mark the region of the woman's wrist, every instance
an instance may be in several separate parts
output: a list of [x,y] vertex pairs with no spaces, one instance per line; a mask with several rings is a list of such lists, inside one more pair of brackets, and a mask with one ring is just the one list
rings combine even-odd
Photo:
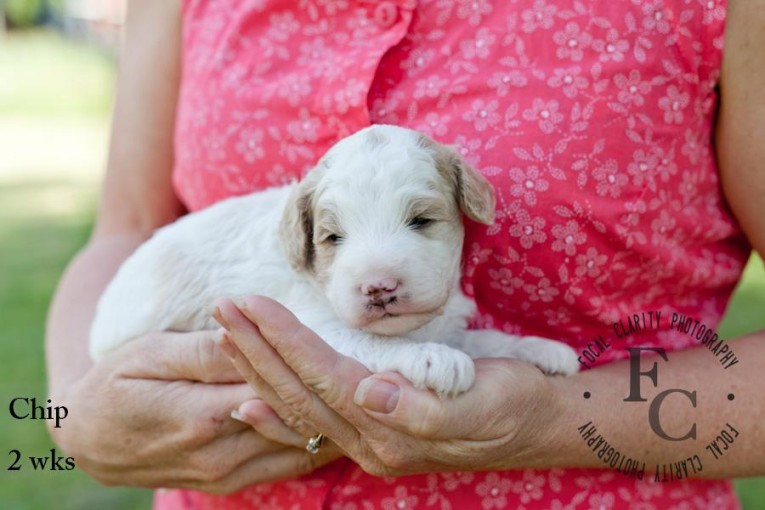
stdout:
[[[539,392],[535,396],[535,401],[531,403],[532,409],[529,413],[529,423],[522,425],[527,436],[523,442],[528,446],[509,458],[509,468],[536,468],[577,467],[583,462],[579,445],[576,441],[576,428],[581,426],[582,414],[579,402],[583,397],[584,391],[577,377],[556,377],[548,376],[542,378],[543,382]],[[518,443],[509,447],[517,449]]]
[[587,392],[579,377],[575,375],[570,377],[548,377],[554,397],[551,407],[554,411],[549,429],[549,442],[545,450],[548,456],[548,464],[544,467],[585,467],[585,458],[582,454],[581,444],[578,440],[577,428],[587,422],[582,404]]

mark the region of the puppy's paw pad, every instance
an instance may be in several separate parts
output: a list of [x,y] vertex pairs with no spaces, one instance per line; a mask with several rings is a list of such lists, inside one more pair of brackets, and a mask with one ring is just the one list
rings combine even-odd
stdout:
[[578,372],[580,366],[576,352],[569,346],[560,342],[548,339],[537,337],[525,337],[521,340],[521,344],[515,353],[515,357],[533,364],[546,373],[551,374],[570,375]]

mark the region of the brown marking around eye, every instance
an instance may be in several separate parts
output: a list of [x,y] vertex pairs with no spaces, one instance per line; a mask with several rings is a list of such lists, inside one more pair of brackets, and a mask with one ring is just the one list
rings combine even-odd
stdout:
[[327,241],[327,237],[334,234],[342,237],[344,233],[332,208],[325,205],[316,211],[314,216],[316,219],[314,226],[313,249],[314,253],[314,276],[318,284],[323,288],[327,281],[329,276],[329,270],[334,260],[337,250],[337,243]]
[[314,244],[323,243],[327,236],[334,234],[342,237],[344,233],[342,228],[333,209],[325,206],[320,209],[316,214],[316,222],[314,226],[314,236],[313,240]]

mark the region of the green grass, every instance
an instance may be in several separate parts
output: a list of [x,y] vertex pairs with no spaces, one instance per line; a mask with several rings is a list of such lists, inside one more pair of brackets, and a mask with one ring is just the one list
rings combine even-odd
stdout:
[[95,50],[84,51],[79,44],[62,39],[57,34],[43,31],[15,32],[0,41],[0,117],[19,114],[25,117],[77,116],[88,115],[102,117],[111,106],[111,84],[113,80],[113,66],[108,56]]
[[128,510],[150,507],[151,493],[143,490],[103,488],[80,471],[34,471],[24,465],[20,471],[6,471],[12,460],[9,450],[17,449],[25,456],[45,456],[54,447],[43,421],[12,420],[7,409],[10,399],[16,397],[33,397],[45,403],[46,393],[43,341],[46,311],[57,281],[66,263],[87,239],[95,209],[99,171],[105,158],[106,137],[113,82],[113,64],[101,54],[44,32],[11,35],[0,41],[0,401],[0,509],[29,510],[57,508],[66,509],[105,509]]
[[[99,174],[104,160],[114,67],[102,54],[42,32],[11,36],[0,42],[0,402],[0,458],[5,465],[0,465],[0,509],[26,510],[47,509],[128,509],[149,508],[150,494],[143,490],[102,488],[79,471],[37,473],[28,469],[13,473],[5,471],[11,460],[7,451],[16,448],[26,455],[44,455],[54,447],[42,422],[10,420],[6,405],[14,395],[42,398],[46,395],[43,351],[45,313],[57,280],[68,260],[87,239],[94,213]],[[752,258],[720,331],[729,338],[765,327],[765,272],[761,260]],[[765,509],[765,484],[762,478],[735,482],[746,509]]]
[[[2,471],[0,475],[0,508],[27,509],[65,508],[73,510],[91,508],[127,509],[148,508],[149,494],[144,491],[103,489],[80,471],[53,471],[35,472],[27,466],[16,472],[5,471],[12,458],[6,453],[11,449],[17,449],[25,456],[45,456],[54,446],[49,437],[43,421],[12,420],[6,410],[11,397],[35,397],[44,403],[46,393],[42,339],[44,332],[45,313],[56,282],[66,262],[85,241],[90,228],[92,208],[86,213],[66,215],[52,214],[33,214],[7,222],[9,214],[6,204],[28,197],[32,201],[41,188],[36,182],[27,186],[0,185],[0,244],[3,248],[0,252],[0,321],[2,325],[0,399],[3,404],[2,419]],[[10,196],[15,200],[4,200]]]

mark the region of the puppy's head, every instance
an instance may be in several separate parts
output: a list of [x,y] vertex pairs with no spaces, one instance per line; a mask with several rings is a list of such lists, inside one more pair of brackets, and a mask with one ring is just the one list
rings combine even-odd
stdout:
[[440,313],[458,283],[463,233],[461,214],[481,223],[492,224],[494,211],[494,193],[488,182],[453,150],[411,130],[392,126],[375,125],[338,142],[294,190],[286,206],[280,227],[281,243],[286,256],[296,270],[307,272],[325,293],[337,314],[350,326],[383,335],[400,335],[422,326]]

